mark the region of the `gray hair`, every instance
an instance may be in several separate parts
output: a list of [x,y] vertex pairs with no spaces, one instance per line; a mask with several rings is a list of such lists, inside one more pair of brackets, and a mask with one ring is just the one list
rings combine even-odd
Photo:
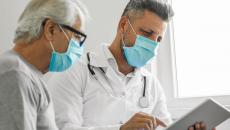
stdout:
[[173,17],[174,13],[172,8],[170,4],[167,3],[167,1],[159,0],[130,0],[125,9],[122,15],[123,16],[127,16],[131,18],[132,19],[142,15],[143,14],[145,10],[147,10],[154,13],[159,16],[162,20],[167,22]]
[[48,18],[52,20],[53,22],[61,24],[65,24],[71,26],[79,19],[81,22],[82,28],[80,29],[84,30],[86,22],[89,18],[88,12],[85,6],[78,0],[31,0],[28,4],[18,20],[18,24],[15,32],[14,43],[16,43],[16,41],[22,41],[27,43],[31,41],[40,37],[42,30],[43,32],[42,24],[44,20]]

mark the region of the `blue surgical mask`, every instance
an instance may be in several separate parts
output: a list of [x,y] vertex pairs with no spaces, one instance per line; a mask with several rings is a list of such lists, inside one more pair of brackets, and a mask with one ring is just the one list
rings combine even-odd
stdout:
[[139,35],[137,35],[135,31],[129,21],[128,21],[132,29],[135,33],[136,35],[136,39],[134,45],[135,46],[130,47],[126,47],[124,41],[122,36],[122,38],[123,48],[125,57],[127,61],[130,66],[138,68],[142,67],[152,61],[150,60],[153,59],[154,56],[156,56],[156,52],[158,47],[158,43],[157,42],[143,36]]
[[[76,61],[80,59],[81,55],[83,54],[84,46],[85,45],[80,46],[80,43],[73,38],[72,37],[69,41],[68,46],[68,48],[66,52],[64,53],[60,53],[55,51],[53,46],[51,42],[50,43],[51,46],[53,50],[50,62],[49,69],[50,72],[62,72],[66,70],[72,66]],[[64,31],[61,27],[62,26],[59,26],[66,36],[68,40],[69,39],[68,37]]]

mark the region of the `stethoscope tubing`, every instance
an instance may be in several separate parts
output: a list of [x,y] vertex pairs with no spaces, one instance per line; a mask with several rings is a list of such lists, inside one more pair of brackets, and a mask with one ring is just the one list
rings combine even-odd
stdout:
[[[88,69],[91,74],[103,87],[106,91],[108,93],[109,93],[108,90],[107,91],[103,84],[99,81],[95,73],[95,72],[90,64],[90,55],[88,51],[87,56],[88,63],[87,65]],[[139,105],[143,108],[145,108],[149,106],[147,105],[141,105],[143,104],[147,104],[145,103],[140,102],[143,101],[140,99],[144,99],[143,98],[147,100],[146,93],[146,81],[147,83],[146,78],[146,76],[144,76],[144,82],[143,93],[142,97],[139,98]],[[101,72],[102,72],[105,77],[106,81],[110,82],[108,80],[109,80],[108,77],[107,78],[105,72],[100,66],[99,68]],[[112,90],[113,92],[115,96],[116,96],[116,95],[113,89]],[[142,102],[147,102],[148,105],[148,101],[144,101]],[[110,83],[108,84],[111,85]],[[111,87],[112,89],[112,86]]]

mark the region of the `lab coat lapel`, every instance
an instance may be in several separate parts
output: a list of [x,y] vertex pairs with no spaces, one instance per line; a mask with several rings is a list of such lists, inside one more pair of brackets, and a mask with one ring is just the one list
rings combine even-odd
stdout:
[[[115,78],[114,74],[110,74],[113,73],[110,66],[109,65],[107,61],[107,60],[103,54],[103,51],[101,51],[96,54],[94,53],[90,53],[90,62],[91,60],[90,64],[94,69],[95,72],[98,79],[98,81],[103,88],[109,93],[112,94],[117,93],[112,90],[114,90],[114,86],[113,88],[115,82],[114,81],[114,76]],[[105,70],[106,74],[105,74],[99,70],[99,67],[103,68]]]
[[121,78],[119,78],[115,71],[114,71],[112,67],[108,67],[106,73],[106,74],[112,85],[111,88],[112,86],[114,91],[115,89],[116,93],[118,93],[125,88],[125,84],[126,83],[122,82]]

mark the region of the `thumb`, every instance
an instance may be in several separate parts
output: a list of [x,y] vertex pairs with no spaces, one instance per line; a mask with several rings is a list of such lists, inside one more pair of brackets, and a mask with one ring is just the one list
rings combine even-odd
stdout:
[[162,121],[157,118],[156,117],[156,121],[157,125],[159,125],[163,127],[167,127],[167,125]]

